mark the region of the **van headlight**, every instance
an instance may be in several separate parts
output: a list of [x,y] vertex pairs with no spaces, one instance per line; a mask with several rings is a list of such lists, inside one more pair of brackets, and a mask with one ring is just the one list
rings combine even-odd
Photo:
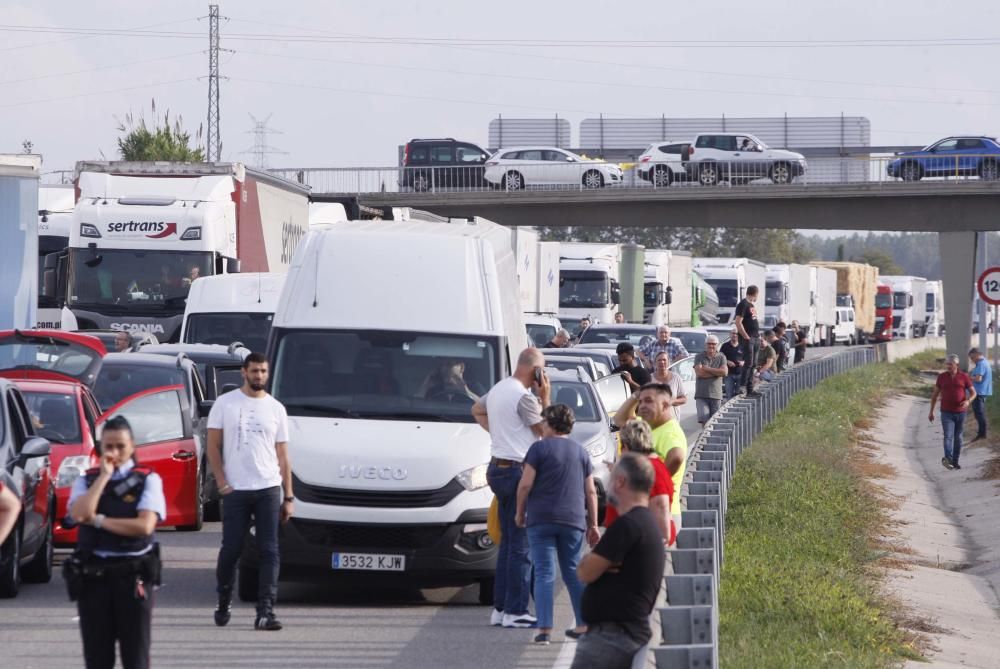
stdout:
[[584,444],[584,447],[591,457],[599,457],[603,455],[607,452],[608,446],[606,439],[602,435],[590,440]]
[[71,487],[79,477],[85,473],[89,467],[90,461],[89,456],[80,455],[67,457],[61,462],[58,470],[56,480],[56,488],[62,488]]
[[488,485],[486,476],[488,467],[488,464],[482,464],[464,471],[458,474],[456,478],[461,485],[468,491],[474,491],[485,487]]

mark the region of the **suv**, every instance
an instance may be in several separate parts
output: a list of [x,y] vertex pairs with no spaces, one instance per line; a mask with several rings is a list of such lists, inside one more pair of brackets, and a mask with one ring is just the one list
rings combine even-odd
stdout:
[[1000,146],[996,138],[978,136],[980,137],[948,137],[917,151],[900,153],[887,166],[887,176],[908,181],[917,181],[924,177],[967,176],[978,176],[984,180],[1000,180]]
[[784,185],[791,184],[794,178],[804,175],[806,168],[806,162],[802,154],[784,150],[770,148],[755,136],[745,133],[698,134],[682,156],[689,178],[705,186],[714,186],[725,180],[734,185],[746,184],[759,179],[769,178],[773,183]]
[[490,153],[475,144],[459,141],[449,137],[437,139],[412,139],[404,147],[400,185],[418,192],[425,192],[442,188],[455,189],[480,188],[484,186],[484,165]]

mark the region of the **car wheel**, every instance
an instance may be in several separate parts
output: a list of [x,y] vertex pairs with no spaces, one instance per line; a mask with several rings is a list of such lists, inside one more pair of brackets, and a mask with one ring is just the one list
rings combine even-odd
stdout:
[[519,172],[511,171],[506,173],[502,180],[501,185],[504,190],[520,190],[524,188],[524,182],[523,177]]
[[786,185],[791,183],[793,178],[791,167],[788,163],[775,163],[770,170],[770,177],[773,183],[779,185]]
[[240,600],[244,602],[252,602],[257,601],[259,581],[259,569],[245,566],[241,563],[238,570],[237,589],[237,593]]
[[698,175],[699,183],[704,186],[713,186],[718,185],[719,181],[718,169],[713,165],[702,165],[698,171]]
[[494,598],[495,578],[484,578],[479,581],[478,592],[478,600],[481,605],[489,606],[494,604]]
[[668,167],[660,165],[653,168],[652,180],[654,187],[660,188],[669,186],[673,180],[671,171]]
[[592,189],[604,187],[604,176],[597,170],[588,170],[583,176],[582,183],[585,188]]
[[923,175],[920,166],[914,162],[907,162],[900,168],[900,174],[903,181],[919,181]]
[[21,577],[19,561],[21,546],[20,529],[15,527],[7,541],[7,551],[0,550],[0,556],[7,560],[0,571],[0,598],[12,598],[17,596],[21,581]]
[[995,180],[1000,179],[1000,166],[998,166],[997,162],[993,160],[984,160],[980,166],[979,173],[980,178],[984,180]]
[[427,192],[430,188],[430,181],[427,174],[423,173],[419,173],[413,176],[413,189],[418,192]]
[[[37,583],[47,583],[51,581],[53,570],[54,547],[53,538],[53,524],[51,519],[48,524],[44,541],[32,560],[24,568],[22,573],[24,582]],[[54,508],[54,500],[51,507]]]
[[194,500],[194,505],[196,516],[194,523],[187,525],[180,525],[176,526],[176,531],[191,532],[202,530],[204,519],[204,494],[203,496],[205,474],[204,469],[200,469]]

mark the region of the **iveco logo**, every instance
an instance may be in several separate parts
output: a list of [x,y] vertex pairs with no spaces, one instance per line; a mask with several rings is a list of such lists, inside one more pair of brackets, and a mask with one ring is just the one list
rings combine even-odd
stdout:
[[340,478],[367,479],[400,480],[406,479],[408,475],[407,469],[402,468],[350,465],[341,465],[339,471]]

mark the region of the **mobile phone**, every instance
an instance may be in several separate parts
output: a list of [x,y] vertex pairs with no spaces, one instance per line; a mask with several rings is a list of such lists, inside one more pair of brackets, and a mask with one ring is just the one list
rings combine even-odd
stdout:
[[543,375],[543,371],[541,367],[534,367],[534,379],[536,384],[540,386],[542,385]]

